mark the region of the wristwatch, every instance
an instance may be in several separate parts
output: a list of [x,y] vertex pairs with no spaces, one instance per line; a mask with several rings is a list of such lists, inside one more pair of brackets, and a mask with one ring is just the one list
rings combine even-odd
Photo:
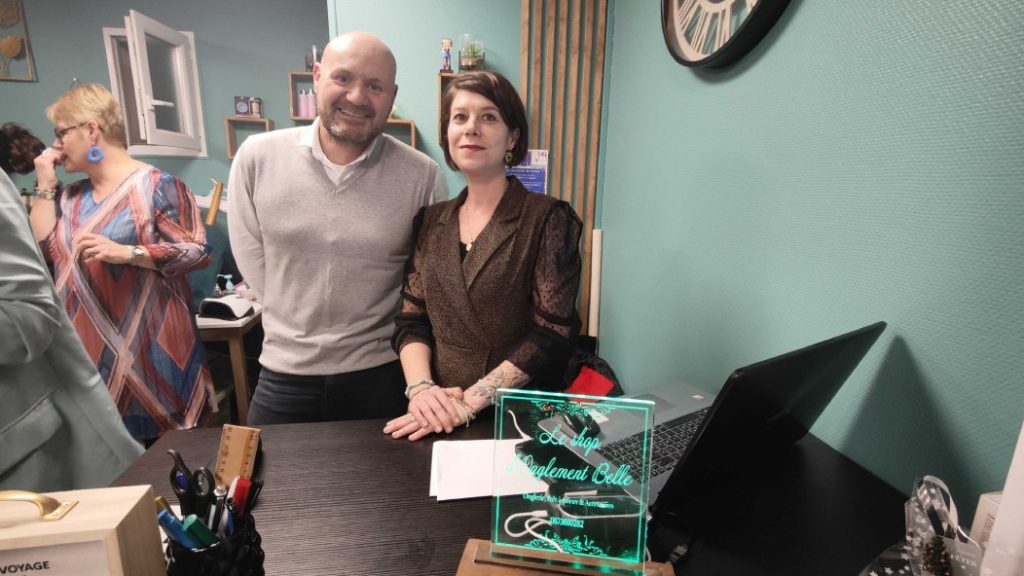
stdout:
[[135,264],[136,260],[144,256],[145,252],[141,246],[136,245],[132,247],[131,252],[131,256],[129,264]]

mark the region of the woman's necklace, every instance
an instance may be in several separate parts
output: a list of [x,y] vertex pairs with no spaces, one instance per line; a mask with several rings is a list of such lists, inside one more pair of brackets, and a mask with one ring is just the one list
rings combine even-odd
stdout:
[[[486,226],[490,218],[488,217],[479,226],[474,233],[468,235],[469,240],[466,244],[466,251],[468,252],[472,250],[473,245],[476,241],[477,238]],[[465,218],[467,231],[472,230],[469,226],[470,217],[464,204],[462,207],[462,216]]]
[[[477,238],[486,227],[489,221],[492,217],[497,207],[498,201],[500,201],[500,196],[504,195],[508,188],[508,180],[503,178],[503,183],[504,187],[501,194],[498,199],[490,208],[485,208],[486,212],[482,222],[473,234],[468,234],[469,241],[465,243],[467,253],[471,250]],[[460,223],[464,217],[466,225],[466,232],[472,230],[469,225],[472,218],[469,213],[466,202],[462,204],[461,209]]]

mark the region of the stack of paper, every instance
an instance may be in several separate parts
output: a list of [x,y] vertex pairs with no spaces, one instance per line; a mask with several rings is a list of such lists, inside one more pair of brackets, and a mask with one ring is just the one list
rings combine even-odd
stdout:
[[[504,476],[501,496],[540,492],[547,492],[547,484],[531,475],[515,454],[515,445],[526,440],[510,440],[438,441],[433,444],[430,494],[440,500],[458,499],[494,496],[494,469],[496,456],[501,466],[522,466],[522,473]],[[517,479],[511,486],[507,481],[509,476]]]

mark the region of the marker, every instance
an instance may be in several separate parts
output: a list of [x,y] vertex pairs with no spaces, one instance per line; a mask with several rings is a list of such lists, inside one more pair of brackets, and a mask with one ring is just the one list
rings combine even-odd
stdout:
[[193,548],[204,548],[212,544],[217,541],[216,536],[196,515],[192,514],[187,516],[182,524],[185,533],[189,535],[199,546]]
[[180,521],[168,510],[162,510],[157,515],[158,521],[169,538],[185,548],[192,549],[197,548],[196,544],[189,535],[186,534]]
[[245,506],[247,504],[252,483],[248,478],[240,477],[237,481],[234,492],[232,495],[233,500],[237,509],[236,515],[239,519],[245,514],[246,510]]
[[155,502],[158,515],[160,511],[165,510],[173,516],[174,515],[172,510],[166,501],[162,496],[155,496]]

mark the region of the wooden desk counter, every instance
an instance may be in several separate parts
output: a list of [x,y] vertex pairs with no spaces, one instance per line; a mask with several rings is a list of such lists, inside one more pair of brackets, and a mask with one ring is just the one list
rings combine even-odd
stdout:
[[[263,459],[255,474],[266,482],[254,514],[266,554],[265,571],[276,576],[372,575],[453,575],[468,538],[490,539],[491,500],[481,499],[438,502],[428,496],[432,440],[415,442],[393,440],[382,433],[383,420],[265,426],[263,430]],[[744,496],[732,499],[742,514],[731,513],[707,524],[707,534],[697,538],[678,572],[696,576],[708,574],[841,575],[854,576],[883,549],[903,538],[903,496],[814,437],[808,436],[789,453],[787,467],[768,478],[746,478]],[[155,493],[176,502],[167,480],[171,464],[167,448],[179,450],[190,467],[213,466],[221,431],[217,428],[169,432],[116,481],[115,485],[153,484]],[[491,419],[483,417],[470,427],[436,439],[478,439],[492,436]]]

